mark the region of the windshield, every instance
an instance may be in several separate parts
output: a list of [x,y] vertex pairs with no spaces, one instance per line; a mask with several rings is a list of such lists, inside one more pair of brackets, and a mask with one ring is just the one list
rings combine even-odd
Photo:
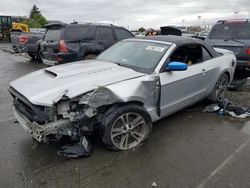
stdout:
[[213,39],[250,39],[250,23],[230,23],[226,24],[219,24],[214,26],[210,34],[210,38]]
[[170,46],[166,44],[162,44],[153,42],[135,41],[121,41],[112,46],[99,55],[97,59],[99,60],[113,62],[113,63],[117,63],[118,65],[127,67],[135,70],[136,71],[146,73],[152,73],[156,67],[163,56]]

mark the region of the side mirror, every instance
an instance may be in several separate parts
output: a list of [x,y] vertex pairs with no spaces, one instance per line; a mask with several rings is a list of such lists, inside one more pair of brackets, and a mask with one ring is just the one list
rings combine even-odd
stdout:
[[187,70],[188,66],[186,63],[174,61],[172,62],[170,62],[165,68],[166,71],[183,71]]

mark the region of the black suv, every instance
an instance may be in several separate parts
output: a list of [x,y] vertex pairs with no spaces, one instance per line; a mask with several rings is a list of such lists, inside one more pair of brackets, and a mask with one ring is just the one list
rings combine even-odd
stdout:
[[211,45],[214,47],[222,48],[227,49],[233,52],[237,58],[237,64],[235,73],[234,78],[235,78],[235,82],[241,80],[246,81],[246,78],[250,77],[250,20],[244,19],[234,19],[232,20],[221,20],[216,23],[213,27],[209,33],[207,38],[205,41],[206,43]]
[[75,23],[69,24],[55,23],[46,25],[47,30],[43,39],[41,42],[41,56],[43,63],[49,65],[53,65],[76,61],[86,59],[91,59],[95,58],[98,54],[112,45],[118,41],[128,38],[134,37],[134,35],[130,32],[124,28],[112,25],[96,24],[89,24],[91,23],[81,24]]

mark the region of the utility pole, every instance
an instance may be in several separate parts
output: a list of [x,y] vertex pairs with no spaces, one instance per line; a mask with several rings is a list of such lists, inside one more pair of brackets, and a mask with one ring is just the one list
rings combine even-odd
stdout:
[[197,16],[198,20],[198,28],[200,26],[200,22],[201,16],[199,15]]

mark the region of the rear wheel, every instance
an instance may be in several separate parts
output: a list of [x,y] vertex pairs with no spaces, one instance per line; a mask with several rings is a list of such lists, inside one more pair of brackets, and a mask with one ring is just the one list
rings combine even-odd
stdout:
[[125,106],[113,107],[105,113],[105,116],[103,120],[104,131],[103,136],[103,141],[107,148],[113,150],[127,150],[133,148],[137,146],[145,140],[148,136],[152,128],[152,123],[149,115],[145,109],[141,106],[133,104],[130,104]]
[[221,77],[220,77],[216,83],[216,84],[212,92],[208,98],[210,100],[214,102],[215,102],[224,97],[226,93],[229,83],[229,78],[227,74],[225,73],[223,73]]
[[36,54],[36,59],[38,63],[42,63],[42,59],[40,53],[38,51]]
[[36,53],[34,53],[28,52],[28,56],[33,60],[37,59],[36,58]]

